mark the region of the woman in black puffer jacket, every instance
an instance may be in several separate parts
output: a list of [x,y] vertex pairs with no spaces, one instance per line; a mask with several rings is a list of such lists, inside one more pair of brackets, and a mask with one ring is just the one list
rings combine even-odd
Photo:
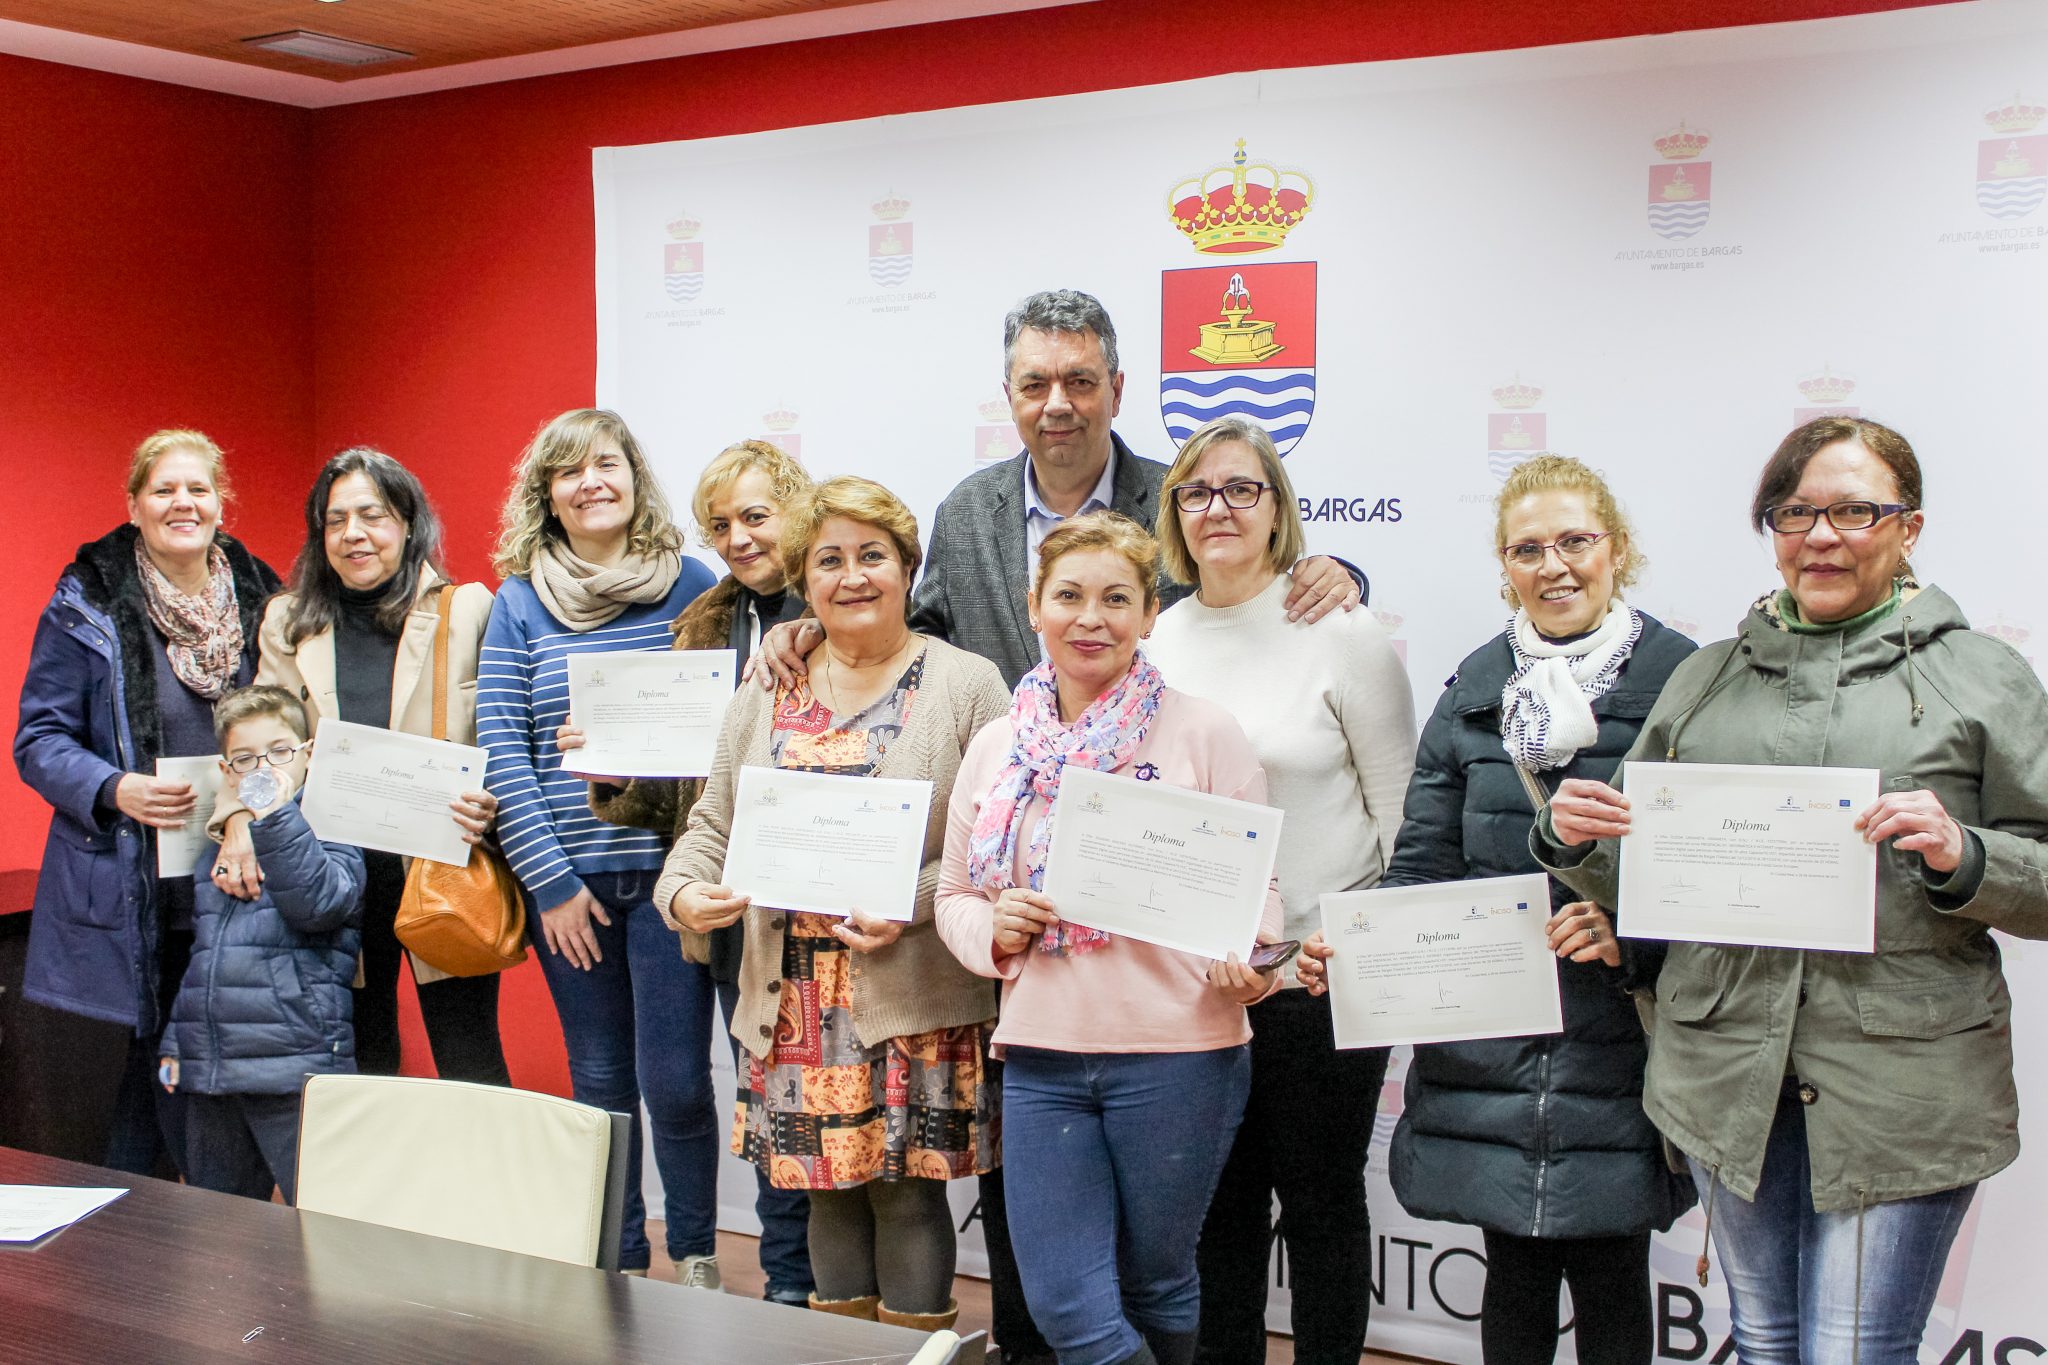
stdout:
[[[1546,1365],[1555,1356],[1559,1280],[1570,1282],[1581,1365],[1647,1365],[1653,1350],[1647,1250],[1650,1232],[1668,1227],[1696,1198],[1689,1177],[1671,1172],[1640,1101],[1647,1046],[1630,991],[1654,980],[1663,945],[1615,939],[1609,913],[1552,883],[1551,945],[1558,952],[1564,1033],[1418,1047],[1407,1077],[1404,1110],[1389,1153],[1392,1185],[1405,1210],[1418,1217],[1476,1225],[1484,1231],[1488,1270],[1480,1327],[1485,1365]],[[1640,567],[1626,520],[1601,478],[1576,461],[1546,454],[1520,465],[1498,495],[1496,531],[1514,623],[1463,661],[1425,727],[1385,888],[1540,872],[1527,850],[1535,799],[1516,772],[1517,762],[1549,793],[1567,776],[1611,777],[1673,669],[1696,648],[1691,641],[1615,599]]]

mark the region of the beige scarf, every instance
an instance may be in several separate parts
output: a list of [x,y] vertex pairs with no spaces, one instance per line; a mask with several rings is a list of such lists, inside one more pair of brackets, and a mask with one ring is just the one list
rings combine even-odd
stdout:
[[599,627],[619,616],[630,605],[662,602],[669,593],[680,574],[680,555],[669,549],[648,557],[628,556],[613,567],[604,567],[578,557],[565,544],[548,539],[538,549],[529,579],[543,606],[559,621],[580,634]]

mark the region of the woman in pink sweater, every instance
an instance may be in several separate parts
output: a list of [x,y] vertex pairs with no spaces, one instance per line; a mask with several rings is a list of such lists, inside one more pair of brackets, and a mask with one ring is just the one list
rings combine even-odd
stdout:
[[[1047,658],[1018,685],[1009,717],[981,729],[966,751],[952,797],[936,904],[939,933],[967,968],[1005,983],[995,1046],[1005,1058],[1004,1143],[1011,1233],[1030,1310],[1063,1365],[1187,1362],[1193,1358],[1199,1307],[1195,1252],[1203,1217],[1244,1107],[1249,1080],[1247,1006],[1275,984],[1233,956],[1220,963],[1067,923],[1041,890],[1053,806],[1065,767],[1075,765],[1263,803],[1267,784],[1252,747],[1231,715],[1214,704],[1169,690],[1136,648],[1157,617],[1158,546],[1137,524],[1110,512],[1066,520],[1043,540],[1030,606]],[[1277,888],[1270,888],[1258,938],[1277,936],[1283,914]]]

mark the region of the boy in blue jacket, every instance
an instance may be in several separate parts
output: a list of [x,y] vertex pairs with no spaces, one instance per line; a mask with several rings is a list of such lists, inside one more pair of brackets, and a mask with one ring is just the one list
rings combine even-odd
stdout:
[[194,949],[161,1044],[161,1079],[166,1088],[187,1096],[185,1175],[192,1185],[267,1200],[274,1182],[288,1203],[295,1199],[300,1090],[306,1075],[355,1071],[350,986],[356,972],[364,865],[358,849],[317,839],[293,799],[311,759],[306,717],[298,698],[278,687],[254,684],[223,696],[213,712],[223,777],[256,815],[250,830],[265,880],[254,901],[229,897],[205,877],[195,878]]

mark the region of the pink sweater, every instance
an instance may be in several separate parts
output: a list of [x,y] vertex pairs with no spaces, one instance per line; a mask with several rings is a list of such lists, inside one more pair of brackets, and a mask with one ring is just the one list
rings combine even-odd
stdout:
[[[1007,717],[980,729],[965,752],[951,798],[935,906],[936,927],[949,948],[970,970],[1005,982],[995,1043],[1073,1052],[1181,1052],[1211,1050],[1243,1044],[1251,1035],[1245,1011],[1207,982],[1208,959],[1120,937],[1088,953],[1051,956],[1036,947],[997,959],[993,952],[993,896],[972,885],[967,872],[971,828],[1008,752],[1013,732]],[[1160,779],[1174,785],[1265,804],[1266,778],[1251,745],[1230,713],[1212,703],[1168,689],[1143,743],[1119,774],[1130,776],[1139,765],[1153,765]],[[1282,924],[1282,901],[1276,884],[1269,888],[1258,937],[1263,942],[1277,937]],[[1044,803],[1033,797],[1025,813],[1025,830],[1032,828]],[[1022,866],[1025,838],[1020,837],[1016,882],[1026,884]]]

